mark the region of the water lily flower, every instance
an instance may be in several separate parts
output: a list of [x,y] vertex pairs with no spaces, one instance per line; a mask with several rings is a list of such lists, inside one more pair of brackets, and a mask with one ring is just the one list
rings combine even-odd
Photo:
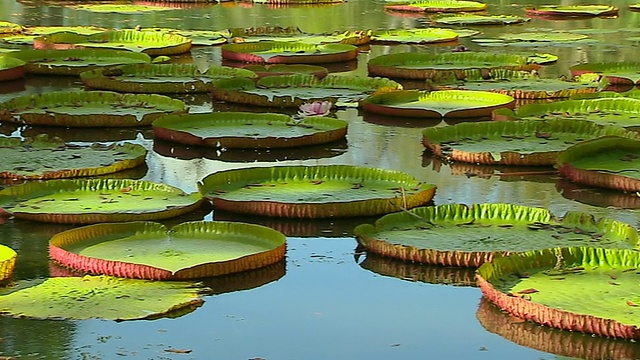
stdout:
[[333,104],[329,101],[313,101],[315,102],[302,104],[299,109],[298,115],[303,116],[324,116],[328,115]]

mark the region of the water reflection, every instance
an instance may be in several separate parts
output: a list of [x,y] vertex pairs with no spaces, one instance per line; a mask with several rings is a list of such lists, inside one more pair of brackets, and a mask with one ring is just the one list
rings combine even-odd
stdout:
[[552,328],[519,319],[501,311],[498,307],[483,297],[476,314],[476,318],[485,329],[517,344],[538,350],[567,357],[591,360],[616,359],[623,360],[640,358],[640,344],[632,341],[595,336],[578,332],[572,332]]
[[559,176],[553,167],[533,166],[517,166],[495,165],[476,164],[460,162],[448,162],[444,161],[439,157],[426,150],[423,154],[422,167],[428,167],[437,172],[441,172],[443,167],[449,167],[451,175],[462,175],[468,177],[477,177],[482,179],[486,179],[496,175],[500,181],[528,181],[544,183],[555,183]]
[[201,158],[231,162],[275,162],[289,160],[298,160],[328,158],[340,155],[347,151],[348,148],[346,139],[330,143],[305,147],[291,148],[261,149],[223,149],[210,147],[188,146],[163,140],[155,139],[153,145],[153,151],[162,156],[183,160],[201,159]]
[[303,222],[298,219],[286,219],[263,216],[255,216],[224,211],[216,210],[213,215],[214,220],[229,221],[236,221],[252,223],[270,227],[283,233],[289,237],[338,237],[353,236],[353,230],[357,225],[365,223],[373,223],[379,217],[364,217],[346,218],[324,219],[305,219]]
[[419,118],[403,117],[382,115],[365,111],[363,113],[363,120],[370,123],[379,125],[390,126],[420,128],[435,127],[443,124],[443,120],[438,118]]
[[565,198],[576,201],[581,203],[599,207],[612,207],[626,209],[640,209],[640,197],[635,193],[627,193],[610,189],[590,187],[574,183],[564,178],[560,178],[556,183],[556,190]]
[[0,356],[7,359],[17,358],[22,359],[33,359],[56,360],[72,359],[77,352],[73,350],[73,339],[77,336],[76,322],[57,320],[42,320],[0,317]]
[[476,286],[475,273],[475,268],[451,267],[413,263],[383,256],[367,252],[363,261],[359,262],[359,256],[354,257],[356,261],[362,268],[384,276],[393,277],[408,281],[457,286]]

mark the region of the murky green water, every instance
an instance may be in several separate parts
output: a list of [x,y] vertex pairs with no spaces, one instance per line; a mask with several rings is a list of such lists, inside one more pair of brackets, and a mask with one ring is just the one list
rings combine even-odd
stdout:
[[[470,285],[473,274],[467,270],[417,266],[359,253],[350,234],[353,226],[373,219],[303,221],[248,217],[205,210],[174,222],[188,219],[216,219],[250,221],[268,225],[289,234],[286,262],[262,270],[213,280],[208,283],[217,295],[207,296],[204,306],[180,318],[116,323],[109,321],[46,321],[0,318],[0,355],[32,359],[312,359],[551,359],[562,356],[596,359],[640,359],[640,346],[635,343],[600,338],[548,329],[517,321],[484,304],[479,307],[481,292]],[[545,207],[560,215],[571,209],[613,217],[637,225],[639,215],[633,210],[618,210],[623,203],[640,208],[640,200],[606,192],[583,189],[550,175],[503,175],[511,170],[460,164],[446,165],[426,154],[420,142],[422,127],[447,125],[445,121],[388,119],[348,109],[337,111],[336,117],[349,121],[348,141],[296,151],[225,151],[188,149],[152,140],[149,130],[74,130],[0,126],[0,134],[30,136],[45,131],[75,142],[134,140],[152,150],[147,157],[147,172],[134,172],[129,176],[167,183],[189,191],[196,191],[196,182],[212,172],[239,167],[279,164],[351,164],[401,170],[439,186],[434,200],[435,204],[456,203],[502,202]],[[275,8],[264,5],[226,4],[141,15],[97,14],[65,8],[64,4],[0,1],[0,19],[27,25],[99,25],[107,27],[173,27],[217,30],[231,27],[296,26],[307,32],[426,27],[426,18],[398,16],[382,11],[383,1],[355,0],[334,6]],[[494,37],[505,32],[581,30],[600,42],[589,44],[549,44],[538,47],[480,47],[466,38],[459,42],[474,50],[497,52],[547,52],[559,55],[561,61],[542,70],[547,76],[566,74],[569,66],[583,61],[638,60],[637,37],[640,14],[626,10],[627,2],[613,2],[622,9],[617,19],[542,20],[534,19],[525,25],[473,27],[484,32],[480,37]],[[15,277],[21,279],[46,277],[58,270],[47,262],[47,242],[50,236],[69,227],[12,220],[0,225],[0,242],[15,248],[20,255]],[[24,81],[0,83],[0,101],[28,93],[82,88],[77,78],[29,77]],[[392,52],[448,52],[453,46],[363,46],[357,61],[338,65],[332,69],[346,75],[366,75],[366,63],[370,57]],[[209,95],[181,96],[194,112],[253,109],[211,102]],[[219,48],[200,47],[174,61],[203,64],[221,64]],[[491,2],[488,13],[524,14],[523,7],[532,3]],[[170,348],[192,350],[186,355],[164,351]]]

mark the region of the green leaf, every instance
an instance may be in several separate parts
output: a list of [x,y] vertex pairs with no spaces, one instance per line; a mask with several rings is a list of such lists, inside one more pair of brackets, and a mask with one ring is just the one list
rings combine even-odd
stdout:
[[514,165],[553,165],[559,152],[578,142],[606,135],[614,135],[632,138],[638,138],[638,133],[615,126],[606,126],[583,120],[559,119],[542,121],[504,121],[460,123],[452,126],[428,128],[423,131],[423,144],[437,155],[452,160],[474,163]]
[[17,254],[13,249],[7,246],[0,244],[0,284],[2,284],[8,280],[12,277],[16,262]]
[[629,127],[640,125],[640,99],[619,97],[615,98],[603,98],[572,100],[561,101],[548,103],[530,104],[523,105],[516,110],[516,115],[521,118],[530,120],[541,119],[587,120],[600,124],[605,124]]
[[638,245],[638,234],[632,226],[613,220],[603,219],[596,221],[590,214],[570,212],[564,218],[558,219],[545,209],[506,204],[476,204],[472,206],[451,204],[432,207],[421,207],[405,212],[386,215],[378,220],[374,225],[364,224],[357,227],[354,231],[359,243],[368,250],[383,255],[410,261],[442,265],[476,267],[497,256],[518,252],[562,246],[594,246],[632,249]]
[[610,337],[620,337],[628,339],[637,339],[640,334],[639,330],[640,298],[637,291],[640,261],[640,256],[637,250],[613,249],[594,247],[569,247],[539,250],[495,259],[490,263],[486,263],[478,269],[478,282],[484,294],[501,308],[515,316],[554,327],[568,330],[584,332]]
[[62,91],[22,96],[0,103],[0,120],[24,124],[76,127],[125,127],[150,125],[152,121],[163,115],[182,113],[186,111],[185,105],[182,101],[155,94],[121,94],[113,92],[99,91],[73,91],[69,92]]
[[372,41],[402,43],[434,43],[454,41],[458,39],[458,33],[452,30],[439,28],[429,28],[425,29],[402,29],[375,31],[372,35]]
[[618,11],[618,8],[610,5],[589,4],[587,5],[545,5],[532,8],[526,8],[525,10],[528,15],[559,17],[571,17],[588,16],[617,15]]
[[435,15],[431,17],[431,20],[437,24],[454,25],[505,25],[522,23],[530,20],[529,18],[513,15],[482,15],[467,13],[460,14],[445,14]]
[[476,11],[481,11],[486,9],[487,5],[481,2],[461,0],[418,0],[420,1],[406,2],[400,2],[389,5],[385,5],[385,10],[399,11],[422,12],[453,12]]
[[90,146],[82,146],[67,144],[58,138],[51,138],[44,133],[32,139],[8,138],[0,138],[0,158],[4,159],[0,166],[0,178],[23,179],[44,179],[101,175],[136,167],[144,163],[147,151],[143,146],[131,143],[104,145],[97,143]]
[[171,315],[172,311],[185,310],[192,311],[204,302],[199,294],[200,289],[196,284],[183,282],[166,282],[126,279],[104,276],[85,276],[83,277],[56,277],[34,282],[20,282],[0,296],[0,312],[15,317],[26,317],[44,319],[74,319],[81,320],[95,318],[120,321],[125,320],[150,319]]
[[363,101],[363,106],[366,111],[393,116],[424,117],[477,117],[490,115],[492,110],[502,107],[512,107],[514,103],[514,98],[506,95],[482,91],[458,90],[426,91],[410,90],[399,90],[370,96]]
[[123,92],[144,93],[183,93],[208,92],[212,90],[213,82],[219,79],[239,77],[254,78],[258,76],[250,70],[219,66],[212,66],[202,72],[195,64],[131,64],[103,69],[97,69],[81,73],[80,78],[85,85],[97,89]]
[[12,52],[6,55],[27,62],[26,69],[28,73],[67,75],[78,75],[84,71],[102,67],[133,63],[151,63],[151,58],[146,54],[118,50],[96,49],[74,49],[72,50],[24,50]]
[[365,216],[387,213],[421,205],[431,200],[435,191],[435,185],[422,183],[405,173],[380,169],[342,165],[327,165],[325,166],[284,166],[249,168],[218,172],[205,177],[198,185],[199,191],[212,202],[217,209],[239,212],[273,216],[305,218],[328,217]]
[[336,62],[352,60],[356,58],[358,53],[357,47],[353,45],[336,43],[322,44],[311,44],[300,42],[270,41],[263,41],[252,43],[225,44],[221,46],[223,59],[233,61],[259,63],[308,63],[306,64]]
[[198,193],[187,194],[177,188],[167,185],[144,181],[121,179],[80,179],[76,180],[51,180],[44,182],[30,182],[0,190],[0,207],[17,218],[49,222],[68,223],[87,223],[142,220],[151,220],[168,218],[186,213],[200,206],[202,198]]

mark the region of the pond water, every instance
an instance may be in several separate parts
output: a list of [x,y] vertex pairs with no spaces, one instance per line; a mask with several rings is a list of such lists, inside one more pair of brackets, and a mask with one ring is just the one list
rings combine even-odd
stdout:
[[[170,223],[203,218],[254,222],[274,227],[289,235],[286,262],[253,272],[207,281],[215,294],[206,296],[204,306],[180,318],[133,322],[41,320],[0,318],[0,356],[12,356],[22,359],[332,359],[550,359],[568,357],[595,359],[640,359],[640,344],[559,331],[517,321],[482,301],[480,290],[473,286],[473,271],[408,264],[361,253],[351,233],[354,226],[374,219],[299,221],[242,216],[205,209]],[[638,212],[617,207],[630,199],[611,192],[581,188],[550,174],[525,174],[516,169],[444,164],[426,153],[420,139],[423,127],[449,125],[444,121],[421,121],[375,117],[355,109],[339,109],[334,115],[349,122],[348,141],[308,149],[285,151],[221,151],[183,148],[153,141],[148,128],[106,131],[0,126],[0,134],[31,136],[45,131],[74,142],[134,140],[150,150],[146,168],[125,175],[169,184],[193,192],[198,180],[215,171],[248,166],[335,164],[361,165],[406,171],[420,180],[438,185],[434,204],[503,202],[548,208],[560,216],[570,209],[618,219],[637,225]],[[97,25],[107,27],[168,27],[216,30],[234,27],[297,26],[307,32],[428,27],[428,18],[384,12],[381,0],[352,0],[347,3],[327,6],[279,7],[245,3],[227,3],[139,15],[99,14],[67,8],[68,2],[0,1],[0,19],[27,25]],[[621,9],[619,17],[549,21],[537,18],[521,26],[467,27],[484,32],[478,37],[491,38],[507,32],[541,31],[552,32],[571,30],[590,34],[594,42],[575,44],[550,43],[540,46],[481,47],[466,37],[459,42],[471,49],[490,52],[551,53],[561,56],[558,62],[541,70],[544,76],[568,75],[568,67],[580,62],[638,60],[637,34],[640,14],[628,11],[624,1],[613,1]],[[53,234],[71,227],[10,220],[0,225],[0,242],[15,248],[20,255],[15,277],[19,279],[46,278],[54,269],[47,259],[47,241]],[[83,88],[76,78],[29,76],[24,80],[0,84],[0,101],[24,94]],[[332,70],[346,76],[366,74],[367,59],[391,52],[450,52],[456,45],[421,46],[395,45],[372,45],[363,47],[356,62],[335,65]],[[194,112],[235,110],[265,111],[214,102],[206,95],[182,96]],[[198,47],[187,56],[175,57],[174,62],[194,62],[205,65],[222,63],[217,47]],[[489,14],[524,14],[523,8],[536,3],[489,2]],[[165,351],[171,348],[191,351],[182,355]]]

